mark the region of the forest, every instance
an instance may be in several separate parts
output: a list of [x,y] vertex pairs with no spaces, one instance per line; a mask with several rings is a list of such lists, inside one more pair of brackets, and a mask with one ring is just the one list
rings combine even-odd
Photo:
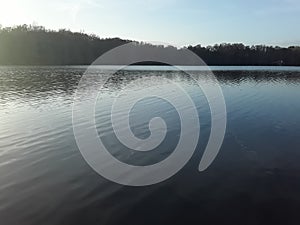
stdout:
[[[72,32],[66,29],[54,30],[49,30],[42,26],[25,25],[10,27],[0,27],[0,65],[88,65],[101,55],[109,50],[126,43],[133,42],[130,40],[125,40],[118,38],[101,38],[96,35],[86,34],[82,32]],[[183,47],[192,51],[204,60],[207,65],[235,65],[272,66],[276,65],[285,66],[300,66],[300,47],[296,46],[284,47],[260,45],[247,46],[241,43],[224,43],[211,46],[203,46],[199,45]],[[151,45],[154,48],[166,48],[163,46],[159,46]],[[135,42],[140,45],[150,45],[142,42],[141,43]]]

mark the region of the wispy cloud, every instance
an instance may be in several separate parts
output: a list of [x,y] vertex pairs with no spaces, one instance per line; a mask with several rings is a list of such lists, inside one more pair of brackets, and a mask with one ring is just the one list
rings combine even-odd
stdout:
[[90,8],[103,8],[103,4],[100,3],[103,1],[87,0],[76,0],[74,1],[53,1],[52,4],[56,10],[63,12],[71,18],[73,22],[75,22],[79,14],[82,10],[86,10]]
[[300,4],[299,0],[285,0],[281,1],[276,0],[272,1],[272,4],[268,4],[268,5],[256,10],[255,9],[255,14],[260,15],[280,14],[295,13],[296,13],[300,12]]

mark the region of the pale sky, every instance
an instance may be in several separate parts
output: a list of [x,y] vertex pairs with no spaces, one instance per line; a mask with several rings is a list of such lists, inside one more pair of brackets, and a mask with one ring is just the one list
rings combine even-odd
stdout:
[[36,23],[50,29],[66,28],[71,30],[97,34],[100,38],[113,37],[142,41],[155,41],[167,43],[177,46],[192,45],[198,44],[207,45],[226,42],[241,42],[247,44],[262,44],[286,46],[291,45],[300,45],[300,0],[199,0],[109,0],[8,0],[0,0],[0,25],[7,26]]

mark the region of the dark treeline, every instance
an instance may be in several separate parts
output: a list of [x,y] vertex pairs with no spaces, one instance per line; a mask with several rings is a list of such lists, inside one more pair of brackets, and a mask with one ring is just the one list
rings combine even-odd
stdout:
[[300,47],[293,46],[286,48],[261,45],[250,46],[246,46],[242,44],[219,44],[221,45],[207,46],[209,47],[193,46],[189,46],[188,49],[189,49],[198,55],[209,65],[262,65],[264,66],[275,65],[296,66],[300,66]]
[[[41,26],[23,25],[12,27],[0,28],[0,65],[86,65],[91,64],[94,60],[105,52],[113,48],[131,42],[128,40],[124,40],[117,38],[102,39],[95,35],[89,35],[79,32],[73,32],[63,29],[56,31],[48,30]],[[275,65],[300,66],[300,47],[294,46],[286,48],[261,45],[251,46],[246,46],[242,44],[222,44],[218,45],[203,47],[200,45],[186,47],[198,55],[209,65]],[[157,46],[151,45],[154,48],[164,48],[163,46]],[[135,42],[139,45],[149,45],[149,44]],[[156,64],[147,62],[146,64]],[[166,48],[174,48],[170,46]]]
[[101,39],[95,35],[89,35],[77,32],[72,32],[68,30],[62,29],[58,31],[48,30],[41,26],[21,25],[23,26],[9,27],[0,29],[0,65],[83,65],[90,64],[98,57],[105,52],[115,47],[130,42],[128,41],[117,38],[105,39]]

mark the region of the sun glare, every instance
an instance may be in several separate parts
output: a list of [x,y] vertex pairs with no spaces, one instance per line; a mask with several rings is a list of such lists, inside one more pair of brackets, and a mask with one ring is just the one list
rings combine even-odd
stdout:
[[6,0],[0,0],[0,24],[3,26],[12,26],[17,24],[32,23],[33,19],[27,9],[27,4],[29,4],[22,1],[18,1],[14,0],[10,1]]

